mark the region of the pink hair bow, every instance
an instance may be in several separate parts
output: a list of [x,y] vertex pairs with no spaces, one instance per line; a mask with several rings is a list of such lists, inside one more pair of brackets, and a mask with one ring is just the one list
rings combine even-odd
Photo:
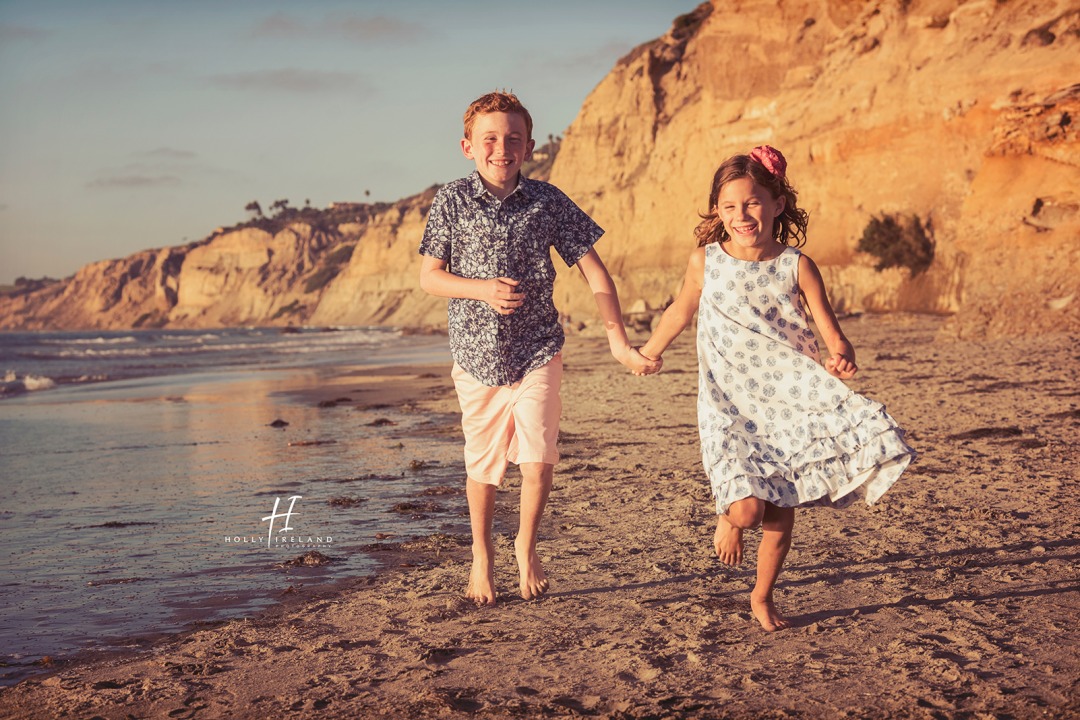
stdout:
[[779,150],[767,145],[754,147],[749,156],[760,163],[772,174],[780,179],[784,179],[786,175],[787,162],[783,155]]

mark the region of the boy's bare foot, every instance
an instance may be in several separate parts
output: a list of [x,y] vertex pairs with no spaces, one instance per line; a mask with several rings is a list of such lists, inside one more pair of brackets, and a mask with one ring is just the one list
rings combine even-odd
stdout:
[[494,605],[496,601],[496,594],[494,586],[492,554],[493,548],[484,548],[479,551],[474,547],[473,554],[473,561],[466,593],[466,597],[478,605]]
[[520,576],[520,592],[522,597],[527,600],[538,598],[548,591],[549,583],[535,548],[524,547],[515,540],[515,552],[518,564]]
[[743,555],[743,544],[742,529],[732,526],[727,520],[726,515],[719,515],[714,540],[714,548],[718,557],[722,563],[733,566],[741,564]]
[[765,631],[770,632],[790,627],[791,623],[779,613],[771,597],[762,599],[758,599],[751,595],[751,605],[752,613]]

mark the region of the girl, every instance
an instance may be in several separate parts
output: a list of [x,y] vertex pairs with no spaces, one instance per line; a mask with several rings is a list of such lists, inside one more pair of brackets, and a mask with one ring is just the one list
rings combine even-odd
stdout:
[[[854,348],[840,329],[816,265],[796,248],[804,244],[808,213],[796,206],[796,193],[786,178],[786,161],[780,151],[762,145],[747,155],[735,155],[721,164],[713,179],[707,213],[695,231],[699,247],[692,253],[680,294],[666,310],[649,341],[640,349],[643,355],[657,360],[699,310],[698,335],[699,377],[699,428],[704,463],[716,499],[718,519],[713,545],[721,562],[731,565],[742,563],[744,530],[762,527],[756,583],[751,595],[751,612],[767,632],[791,625],[775,608],[772,591],[790,546],[795,508],[816,505],[846,507],[860,491],[868,504],[875,502],[898,478],[916,454],[903,440],[904,433],[881,405],[849,390],[841,381],[852,378],[857,370]],[[818,364],[818,347],[804,311],[803,299],[830,353],[823,367]]]

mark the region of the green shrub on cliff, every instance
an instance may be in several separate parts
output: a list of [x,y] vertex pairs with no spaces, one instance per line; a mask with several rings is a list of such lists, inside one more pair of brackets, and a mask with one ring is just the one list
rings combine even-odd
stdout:
[[304,289],[304,293],[311,293],[321,289],[327,285],[340,271],[340,266],[334,265],[322,266],[305,280]]
[[874,269],[880,271],[890,267],[908,267],[913,275],[924,271],[931,265],[934,255],[934,243],[920,219],[915,214],[905,217],[889,214],[871,218],[863,232],[857,246],[858,251],[867,253],[879,259]]
[[549,133],[547,144],[535,149],[531,158],[522,165],[522,173],[527,177],[534,180],[546,181],[550,180],[550,173],[561,146],[562,138]]
[[333,265],[337,266],[345,264],[351,259],[355,246],[354,244],[348,244],[337,248],[330,253],[326,258],[325,262],[329,265]]
[[340,236],[339,225],[346,223],[365,224],[376,215],[389,209],[392,205],[384,202],[366,203],[337,203],[332,207],[323,209],[312,207],[308,204],[301,208],[291,207],[287,199],[274,200],[269,207],[270,215],[264,214],[260,203],[256,200],[249,202],[244,209],[253,215],[250,219],[216,230],[210,237],[246,228],[256,228],[275,235],[293,223],[298,222],[307,224],[315,231],[333,237]]
[[301,305],[297,299],[287,305],[279,308],[275,314],[271,317],[271,321],[275,321],[286,315],[301,313],[304,309],[305,306]]
[[0,286],[0,294],[11,296],[27,295],[46,287],[61,282],[61,281],[46,276],[38,279],[33,279],[21,276],[14,281],[14,285],[8,285]]
[[339,274],[343,266],[350,261],[356,244],[347,244],[336,248],[330,252],[323,258],[321,266],[312,273],[305,281],[304,292],[309,293],[322,289]]

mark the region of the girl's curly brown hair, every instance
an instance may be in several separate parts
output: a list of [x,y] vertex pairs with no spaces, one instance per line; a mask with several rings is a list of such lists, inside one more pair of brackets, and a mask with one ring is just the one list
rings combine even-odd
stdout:
[[749,155],[739,154],[729,158],[722,163],[714,175],[708,201],[708,213],[700,215],[702,221],[694,231],[700,247],[716,241],[722,243],[731,239],[721,220],[717,206],[719,194],[723,186],[734,180],[745,177],[768,190],[774,198],[785,197],[784,211],[774,219],[773,234],[778,243],[795,247],[805,245],[808,213],[796,206],[797,193],[786,179],[773,174],[760,162]]

